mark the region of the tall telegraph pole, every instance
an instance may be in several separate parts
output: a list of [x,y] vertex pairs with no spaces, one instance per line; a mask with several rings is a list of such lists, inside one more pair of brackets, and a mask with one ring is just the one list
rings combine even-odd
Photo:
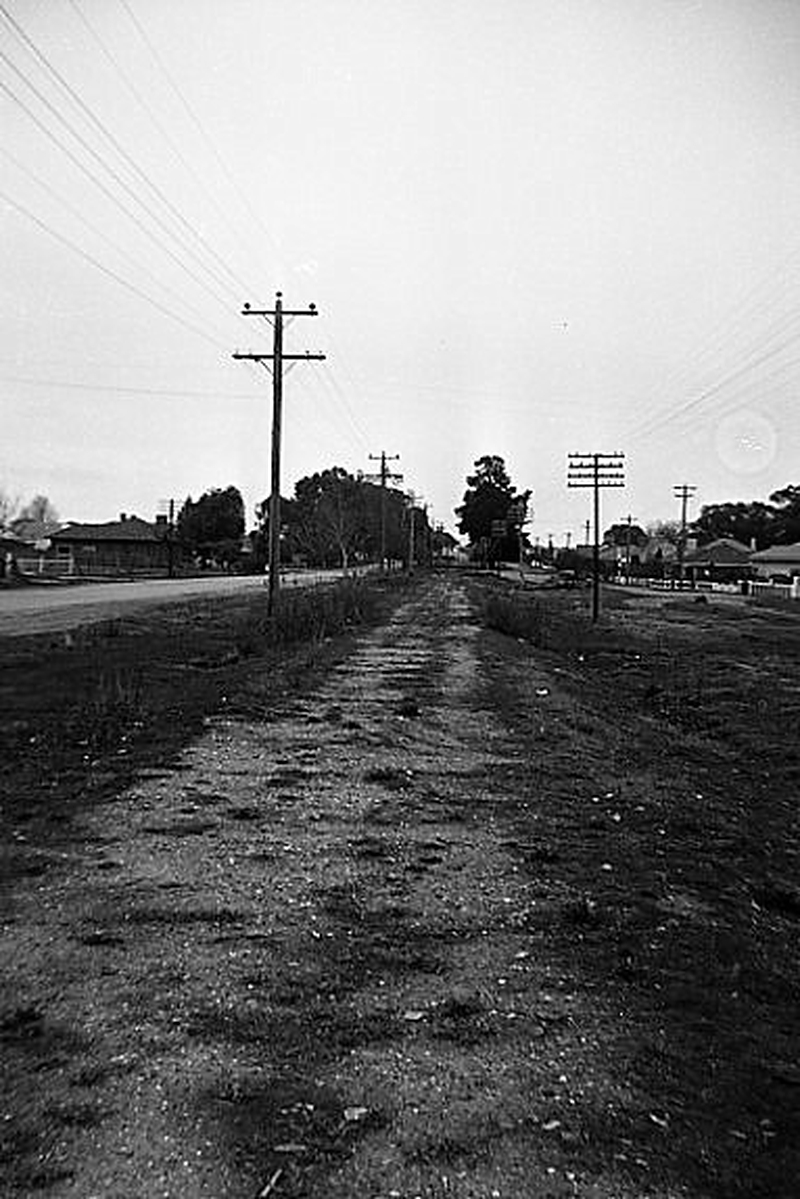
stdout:
[[380,516],[381,520],[380,539],[381,569],[386,571],[387,563],[387,531],[386,527],[387,507],[387,481],[402,482],[403,478],[402,474],[392,473],[387,466],[388,461],[399,460],[400,454],[388,455],[383,450],[380,455],[369,454],[370,460],[379,461],[381,465],[379,474],[375,476],[366,476],[374,481],[379,481],[381,489],[381,501]]
[[269,512],[269,568],[268,613],[272,614],[276,594],[279,584],[280,552],[280,481],[283,378],[283,364],[287,362],[325,360],[325,355],[321,353],[285,354],[283,350],[283,337],[284,319],[302,316],[318,316],[317,309],[313,303],[305,310],[285,310],[282,301],[282,293],[277,291],[274,310],[253,309],[248,303],[244,305],[242,315],[264,317],[273,327],[273,353],[234,352],[233,359],[254,361],[266,365],[272,362],[273,396],[271,453],[271,488]]
[[680,485],[674,485],[674,496],[681,500],[681,528],[678,549],[680,587],[682,587],[684,576],[684,563],[686,539],[687,517],[687,506],[689,498],[697,490],[696,485],[690,485],[685,483]]
[[408,555],[408,570],[410,574],[414,572],[415,562],[416,505],[423,497],[416,495],[413,490],[407,493],[408,506],[407,510],[408,514],[409,522]]
[[630,586],[631,578],[631,547],[632,525],[634,518],[631,513],[625,518],[626,524],[626,565],[625,569],[626,585]]
[[593,489],[594,511],[593,582],[592,620],[597,621],[599,614],[600,568],[600,489],[608,487],[624,487],[624,472],[623,465],[624,453],[604,454],[600,453],[584,454],[575,453],[568,455],[568,487],[588,487]]

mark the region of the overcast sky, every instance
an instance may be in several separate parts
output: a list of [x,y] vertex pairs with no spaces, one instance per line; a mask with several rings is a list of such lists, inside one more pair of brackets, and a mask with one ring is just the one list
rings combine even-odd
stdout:
[[800,478],[800,4],[792,0],[87,0],[0,0],[1,225],[0,302],[0,487],[24,499],[46,493],[66,520],[110,520],[122,510],[152,519],[162,501],[236,484],[251,509],[269,490],[270,379],[264,369],[232,360],[234,349],[270,350],[272,330],[262,321],[239,315],[243,302],[270,308],[279,288],[288,307],[320,310],[286,329],[287,351],[323,350],[326,363],[299,363],[285,378],[283,492],[317,469],[371,470],[368,454],[397,453],[405,481],[450,529],[474,460],[485,453],[503,456],[515,485],[534,490],[533,536],[582,539],[591,493],[566,489],[567,453],[624,451],[627,486],[604,494],[604,525],[630,513],[641,522],[679,516],[674,484],[696,485],[696,504],[758,498]]

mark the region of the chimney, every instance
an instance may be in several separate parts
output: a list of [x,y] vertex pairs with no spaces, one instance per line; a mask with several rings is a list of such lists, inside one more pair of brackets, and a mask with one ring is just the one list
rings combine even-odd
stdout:
[[161,526],[167,526],[167,515],[160,513],[156,515],[155,521],[156,525]]
[[125,523],[127,520],[127,514],[123,512],[121,513],[120,514],[120,523]]

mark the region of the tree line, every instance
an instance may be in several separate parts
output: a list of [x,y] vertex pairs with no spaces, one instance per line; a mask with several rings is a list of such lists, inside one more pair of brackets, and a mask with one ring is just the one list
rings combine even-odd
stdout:
[[[431,529],[426,508],[413,505],[405,494],[389,486],[385,490],[359,475],[353,475],[341,467],[333,467],[297,480],[292,496],[281,499],[281,562],[288,565],[346,569],[359,563],[379,561],[383,547],[389,561],[407,565],[412,551],[416,562],[428,562],[442,537]],[[268,556],[270,508],[267,498],[256,507],[256,527],[245,544],[245,506],[238,488],[210,489],[197,500],[188,497],[178,514],[174,536],[178,547],[203,565],[234,569],[246,560],[254,570],[263,569]]]
[[[469,474],[462,504],[455,511],[460,532],[468,538],[473,559],[492,565],[495,561],[518,560],[521,548],[532,549],[523,528],[529,519],[530,491],[519,492],[511,481],[502,457],[486,455],[475,461],[473,474]],[[772,493],[768,501],[728,502],[703,506],[698,517],[686,526],[685,534],[702,545],[721,538],[731,538],[758,549],[800,542],[800,485],[789,485]],[[603,534],[604,544],[641,548],[654,538],[678,543],[684,533],[679,521],[658,521],[644,529],[640,525],[623,523],[611,525]]]
[[[321,567],[346,567],[380,558],[383,542],[388,559],[407,564],[413,543],[416,562],[426,562],[457,543],[449,534],[431,528],[425,507],[414,506],[403,492],[388,486],[383,494],[379,484],[335,466],[298,480],[292,495],[281,500],[281,558],[283,563]],[[246,508],[238,488],[232,486],[207,490],[196,501],[189,495],[179,511],[174,529],[167,528],[164,535],[172,538],[176,552],[203,565],[232,570],[247,564],[260,571],[266,561],[269,530],[269,504],[267,499],[256,507],[256,528],[246,537]],[[530,520],[531,490],[521,491],[512,483],[502,457],[487,454],[476,460],[461,505],[455,509],[459,531],[467,538],[473,559],[490,565],[503,560],[515,560],[532,549],[524,527]],[[685,531],[701,545],[720,538],[731,538],[758,549],[800,542],[800,485],[788,485],[772,493],[767,500],[737,501],[705,505]],[[0,532],[11,532],[29,541],[44,538],[59,525],[58,513],[48,498],[39,494],[24,506],[0,487]],[[616,523],[604,532],[604,543],[641,549],[653,537],[677,543],[682,535],[679,521],[658,521],[647,527]]]

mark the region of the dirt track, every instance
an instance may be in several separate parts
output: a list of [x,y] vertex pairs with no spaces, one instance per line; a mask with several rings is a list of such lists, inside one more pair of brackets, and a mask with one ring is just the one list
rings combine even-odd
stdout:
[[12,1065],[5,1120],[6,1195],[83,1199],[273,1195],[280,1199],[485,1199],[797,1196],[797,1111],[775,1098],[796,1099],[794,976],[763,975],[762,1029],[752,1029],[737,997],[755,983],[756,951],[744,940],[782,935],[780,922],[761,921],[740,876],[717,877],[690,846],[675,869],[667,842],[678,817],[696,824],[676,836],[700,840],[699,776],[678,745],[626,752],[633,726],[580,701],[547,659],[479,630],[467,590],[461,582],[428,581],[311,694],[299,696],[264,721],[216,717],[174,770],[153,774],[86,818],[67,856],[18,895],[4,927],[11,967],[1,1032]]

